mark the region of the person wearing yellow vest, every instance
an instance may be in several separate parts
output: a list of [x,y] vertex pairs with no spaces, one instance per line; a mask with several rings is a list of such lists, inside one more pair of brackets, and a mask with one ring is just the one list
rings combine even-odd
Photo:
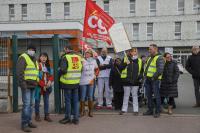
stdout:
[[[156,118],[160,117],[160,107],[161,103],[160,92],[160,82],[162,78],[162,74],[164,69],[165,60],[164,62],[163,56],[159,55],[158,50],[158,48],[156,44],[150,44],[149,49],[149,50],[150,55],[146,62],[144,71],[145,83],[146,94],[147,96],[148,110],[142,114],[145,115],[154,115],[154,118]],[[155,106],[155,113],[153,110],[153,97],[154,97],[156,101]]]
[[[65,104],[65,116],[62,120],[58,121],[62,124],[65,124],[70,123],[79,124],[79,102],[78,103],[79,95],[78,96],[79,89],[79,85],[81,76],[82,66],[82,60],[80,56],[74,53],[74,52],[71,46],[67,45],[65,48],[66,53],[61,60],[60,65],[61,74],[60,79],[60,85],[63,90],[64,90]],[[71,113],[73,109],[73,118],[71,121]]]
[[19,56],[17,63],[17,76],[18,84],[21,89],[22,93],[22,99],[23,105],[21,117],[21,129],[25,132],[31,132],[31,129],[29,128],[34,128],[38,127],[36,125],[32,123],[32,108],[34,96],[34,92],[35,88],[38,84],[39,69],[38,64],[35,57],[36,50],[35,46],[31,45],[29,45],[27,51],[27,53],[24,53]]
[[132,49],[128,51],[128,56],[125,56],[123,61],[122,62],[121,67],[122,71],[121,74],[122,84],[124,89],[124,93],[123,104],[120,114],[121,115],[127,112],[128,106],[128,104],[130,93],[132,93],[133,107],[133,114],[137,116],[139,114],[138,111],[139,111],[138,104],[138,90],[140,82],[142,78],[142,69],[143,71],[142,61],[139,57],[138,59],[138,53],[137,48],[132,48]]

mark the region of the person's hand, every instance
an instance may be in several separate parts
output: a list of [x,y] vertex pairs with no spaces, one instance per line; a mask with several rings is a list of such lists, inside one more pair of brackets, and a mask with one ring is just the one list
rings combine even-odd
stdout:
[[102,65],[99,66],[101,67],[106,66],[104,65],[106,64],[102,64]]
[[90,80],[89,84],[92,85],[94,84],[94,79],[92,80]]
[[47,86],[44,86],[43,89],[46,93]]
[[48,81],[47,85],[46,85],[48,89],[50,87],[52,82],[50,81]]
[[127,65],[131,63],[130,62],[128,59],[126,62]]

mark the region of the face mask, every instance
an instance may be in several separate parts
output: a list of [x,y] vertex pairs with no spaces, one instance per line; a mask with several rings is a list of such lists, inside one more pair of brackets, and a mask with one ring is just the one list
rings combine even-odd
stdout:
[[27,53],[31,56],[34,56],[35,55],[35,51],[30,50],[29,49]]
[[88,57],[90,58],[87,58],[87,61],[92,61],[92,57]]
[[138,58],[138,56],[132,56],[133,61],[134,60]]

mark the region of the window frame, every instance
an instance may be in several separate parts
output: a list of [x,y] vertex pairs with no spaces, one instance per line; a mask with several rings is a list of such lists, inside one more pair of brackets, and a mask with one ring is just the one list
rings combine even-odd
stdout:
[[[64,2],[64,16],[70,16],[70,2]],[[69,9],[67,10],[67,9]],[[68,11],[68,12],[67,12]]]
[[[149,15],[152,16],[156,16],[157,8],[157,0],[149,0]],[[155,2],[155,9],[151,9],[151,6],[152,2]]]
[[199,14],[200,12],[200,4],[200,0],[198,0],[199,2],[197,5],[199,6],[196,6],[195,4],[195,0],[193,0],[193,10],[195,14]]
[[[147,26],[146,29],[146,40],[152,40],[154,39],[154,23],[150,22],[146,24],[148,25],[145,26]],[[148,27],[149,24],[152,24],[152,33],[148,33],[148,29],[149,25]],[[149,39],[149,38],[151,34],[151,38]]]
[[[174,24],[175,28],[174,26],[174,32],[175,40],[181,40],[182,36],[182,23],[179,21],[178,21],[174,23],[175,25]],[[176,29],[177,24],[181,24],[179,25],[180,27],[180,31],[177,32]]]
[[[45,3],[45,11],[47,19],[49,16],[50,18],[52,14],[51,3]],[[48,12],[49,11],[51,12]]]
[[[139,33],[140,29],[140,24],[138,23],[134,23],[132,24],[133,28],[133,31],[132,29],[133,33],[133,40],[138,41],[139,39],[139,35],[140,31]],[[137,34],[134,34],[134,30],[135,32],[134,27],[135,26],[136,26],[137,24]]]
[[[10,4],[8,5],[9,9],[9,18],[11,21],[14,20],[15,16],[15,5],[14,4]],[[12,6],[12,7],[11,8],[11,6]]]
[[[21,14],[22,20],[26,20],[28,16],[28,9],[27,4],[21,4]],[[24,11],[25,11],[25,12],[24,13]]]
[[181,9],[179,6],[179,2],[180,0],[177,0],[177,9],[178,15],[180,15],[184,14],[185,6],[185,0],[182,0],[183,2],[183,7]]
[[[105,0],[103,1],[104,13],[105,11],[108,15],[109,13],[109,9],[110,11],[109,4],[110,4],[109,0]],[[104,9],[106,9],[106,5],[108,9],[108,11]]]
[[[136,0],[131,1],[133,0],[129,0],[129,11],[131,14],[135,14],[136,12]],[[134,8],[134,10],[131,10],[132,5]]]

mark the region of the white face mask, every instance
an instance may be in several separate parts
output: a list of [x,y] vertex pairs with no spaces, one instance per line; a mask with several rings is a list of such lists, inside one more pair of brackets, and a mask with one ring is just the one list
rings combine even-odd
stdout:
[[87,58],[87,61],[92,61],[93,59],[94,58],[91,57]]
[[29,49],[27,53],[31,56],[34,56],[35,55],[35,51],[30,50]]
[[132,56],[133,61],[134,60],[138,58],[137,54],[136,56]]

